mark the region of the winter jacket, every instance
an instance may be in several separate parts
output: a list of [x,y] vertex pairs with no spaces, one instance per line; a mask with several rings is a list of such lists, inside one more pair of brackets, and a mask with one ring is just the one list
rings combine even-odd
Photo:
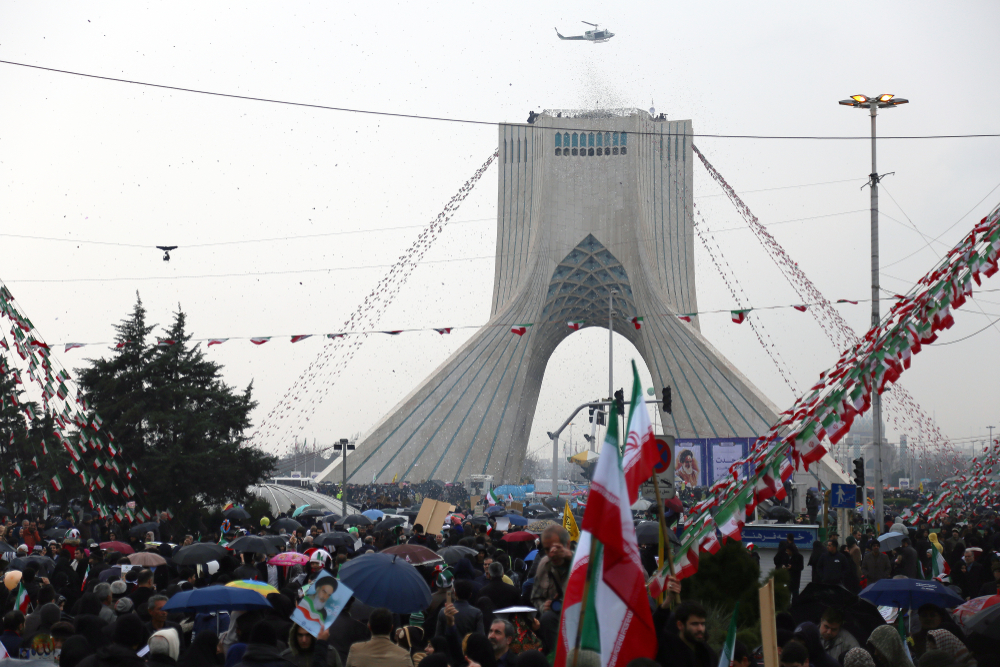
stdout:
[[146,667],[146,662],[141,658],[137,656],[135,651],[128,647],[123,646],[119,644],[111,644],[97,650],[95,654],[89,656],[79,663],[77,667]]

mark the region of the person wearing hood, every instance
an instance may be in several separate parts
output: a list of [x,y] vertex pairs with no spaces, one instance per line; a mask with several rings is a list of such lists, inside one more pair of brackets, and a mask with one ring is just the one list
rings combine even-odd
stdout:
[[282,656],[282,651],[278,647],[278,641],[276,632],[272,625],[265,621],[260,621],[253,626],[244,654],[237,667],[287,667],[296,663]]
[[153,633],[148,639],[149,653],[148,665],[177,665],[180,654],[180,637],[177,631],[173,628],[164,628]]
[[137,655],[137,651],[145,645],[146,639],[146,632],[142,621],[137,614],[129,614],[119,617],[115,624],[112,643],[99,649],[93,654],[79,663],[79,667],[146,667],[145,661]]
[[222,664],[221,656],[218,651],[219,637],[214,631],[205,630],[197,634],[192,642],[190,648],[183,654],[179,664],[189,667],[215,667]]
[[897,629],[890,625],[881,625],[874,630],[868,639],[867,647],[877,667],[914,667],[908,651]]
[[282,652],[281,656],[299,667],[343,667],[338,652],[330,647],[328,642],[330,634],[329,629],[322,629],[318,637],[314,637],[309,631],[293,623],[288,635],[288,648]]

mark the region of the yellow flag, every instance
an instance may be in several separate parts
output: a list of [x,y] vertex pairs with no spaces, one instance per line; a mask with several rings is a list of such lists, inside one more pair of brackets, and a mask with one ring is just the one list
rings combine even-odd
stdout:
[[580,532],[574,517],[571,512],[569,502],[567,499],[565,506],[563,521],[563,526],[568,532],[572,541],[579,541]]
[[398,473],[396,474],[394,474],[394,476],[392,480],[392,483],[395,483],[397,479],[398,475]]

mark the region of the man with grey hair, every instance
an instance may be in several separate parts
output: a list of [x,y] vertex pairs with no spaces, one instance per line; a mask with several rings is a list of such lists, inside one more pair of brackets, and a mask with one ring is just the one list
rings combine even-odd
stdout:
[[188,643],[188,633],[184,633],[180,625],[174,622],[168,620],[168,612],[163,610],[163,608],[169,600],[168,596],[157,594],[150,597],[148,601],[148,610],[150,621],[145,624],[147,632],[151,635],[166,628],[171,628],[177,631],[178,636],[183,638],[183,648],[186,648]]
[[113,606],[113,599],[111,585],[105,582],[96,585],[93,592],[101,602],[102,606],[98,617],[108,623],[112,622],[117,618]]
[[510,650],[510,646],[515,637],[515,627],[508,621],[497,617],[492,623],[489,630],[488,639],[493,649],[497,667],[513,667],[516,662],[517,656]]

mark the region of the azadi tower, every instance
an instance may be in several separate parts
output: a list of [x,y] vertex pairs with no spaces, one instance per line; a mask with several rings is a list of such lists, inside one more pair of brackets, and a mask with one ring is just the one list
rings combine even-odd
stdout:
[[[661,416],[666,432],[681,437],[750,437],[766,432],[779,410],[701,335],[697,316],[688,324],[676,316],[697,311],[693,245],[693,159],[690,121],[665,121],[638,110],[544,112],[531,124],[508,124],[499,126],[497,247],[491,317],[487,324],[374,426],[348,457],[349,482],[440,480],[458,482],[473,474],[493,474],[496,483],[518,481],[545,367],[556,346],[574,331],[567,323],[581,321],[580,327],[608,327],[608,289],[616,289],[614,329],[636,346],[651,373],[655,387],[672,387],[673,414]],[[339,458],[319,478],[340,481]],[[529,324],[522,336],[511,329]],[[607,389],[594,387],[595,396]],[[639,329],[632,320],[641,317]]]

